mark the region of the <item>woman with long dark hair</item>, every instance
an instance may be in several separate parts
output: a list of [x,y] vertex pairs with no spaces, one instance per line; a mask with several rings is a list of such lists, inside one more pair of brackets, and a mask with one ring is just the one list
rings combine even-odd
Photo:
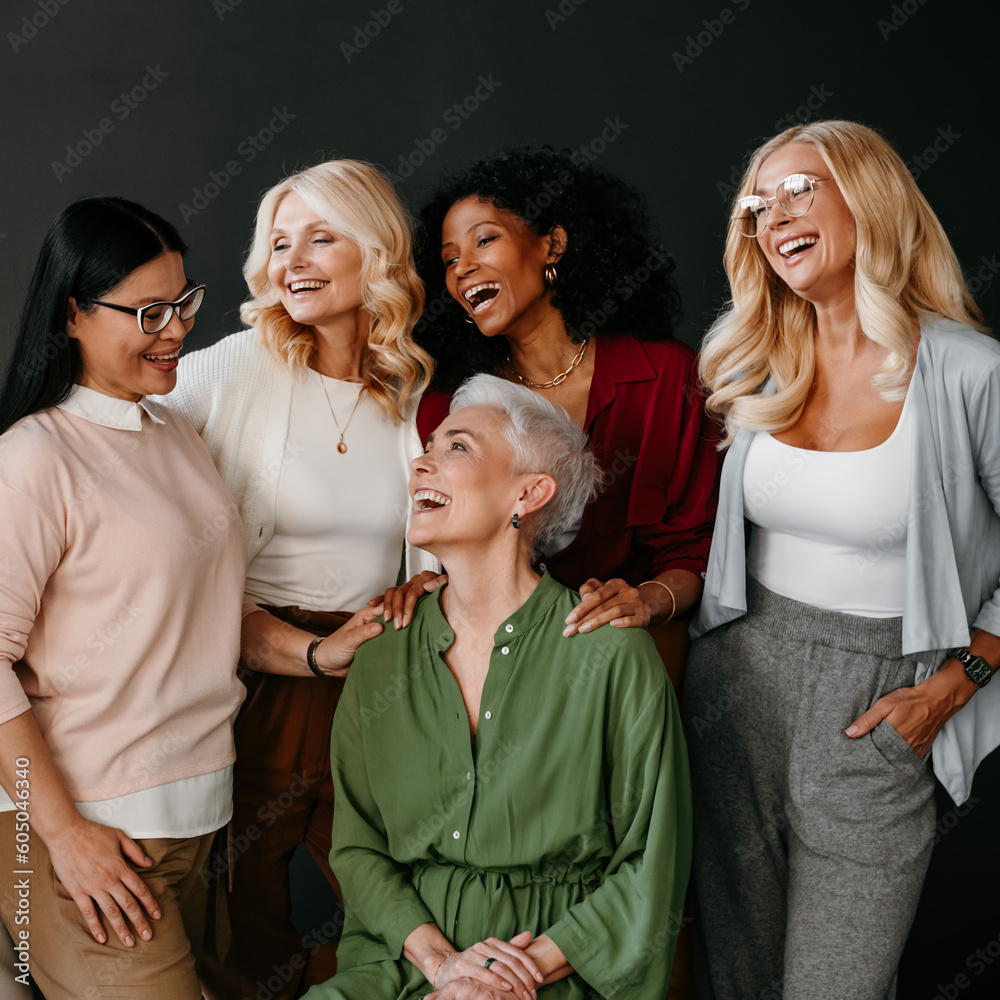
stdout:
[[[48,1000],[112,989],[131,998],[194,1000],[201,996],[195,965],[206,901],[200,873],[214,834],[230,817],[233,757],[232,722],[244,694],[235,672],[239,646],[238,613],[246,563],[241,528],[229,495],[199,438],[188,423],[145,397],[173,389],[178,355],[206,290],[184,275],[184,244],[173,226],[145,208],[120,198],[99,197],[75,202],[60,215],[46,234],[29,286],[0,405],[0,521],[4,526],[3,570],[0,574],[0,781],[7,793],[0,822],[4,843],[19,846],[15,875],[4,876],[0,898],[3,919]],[[201,541],[206,522],[215,526],[210,541]]]

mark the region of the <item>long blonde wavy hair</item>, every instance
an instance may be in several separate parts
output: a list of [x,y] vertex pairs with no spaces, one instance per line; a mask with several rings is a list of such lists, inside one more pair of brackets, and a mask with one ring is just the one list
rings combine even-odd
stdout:
[[[854,218],[857,234],[854,287],[857,314],[863,334],[889,351],[885,365],[870,381],[885,401],[902,400],[909,380],[913,338],[911,318],[929,314],[949,318],[984,331],[983,318],[965,284],[958,260],[940,223],[902,161],[886,140],[869,128],[851,121],[827,120],[793,126],[767,142],[754,153],[733,202],[755,191],[761,164],[775,151],[791,143],[812,144],[824,159]],[[815,365],[814,342],[815,308],[790,290],[773,270],[755,240],[744,237],[730,225],[723,259],[732,294],[728,308],[710,328],[700,358],[700,377],[708,390],[707,409],[725,419],[725,446],[743,429],[775,431],[789,427],[798,419],[813,382]],[[777,387],[773,395],[763,396],[757,393],[770,376]]]
[[296,375],[306,372],[317,350],[313,328],[299,324],[286,311],[266,274],[271,251],[270,235],[280,201],[293,191],[324,221],[357,244],[361,252],[362,307],[371,318],[366,356],[363,365],[364,388],[397,423],[407,415],[412,398],[427,387],[434,367],[431,357],[412,340],[411,332],[422,311],[426,294],[413,260],[411,218],[386,178],[372,165],[358,160],[338,159],[321,163],[290,175],[265,193],[258,209],[253,242],[242,271],[252,296],[240,306],[240,317],[246,325],[256,328],[264,346]]

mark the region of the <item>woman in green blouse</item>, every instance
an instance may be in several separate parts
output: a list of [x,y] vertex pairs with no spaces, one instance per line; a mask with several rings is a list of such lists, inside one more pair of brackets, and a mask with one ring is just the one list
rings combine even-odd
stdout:
[[584,437],[564,411],[524,388],[484,374],[468,381],[413,466],[409,487],[415,510],[409,541],[435,554],[446,567],[449,584],[419,603],[409,629],[387,631],[359,649],[338,710],[332,750],[337,797],[331,863],[341,881],[347,912],[338,976],[307,993],[308,1000],[532,1000],[540,990],[547,1000],[663,1000],[690,866],[689,770],[674,696],[649,636],[640,629],[603,629],[563,637],[565,619],[580,597],[531,568],[532,548],[572,523],[600,479]]

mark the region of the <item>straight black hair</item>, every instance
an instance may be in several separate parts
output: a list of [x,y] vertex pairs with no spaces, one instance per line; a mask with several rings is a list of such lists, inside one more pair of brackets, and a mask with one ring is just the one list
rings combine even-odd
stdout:
[[69,297],[81,304],[102,298],[137,269],[169,251],[185,253],[188,248],[173,225],[144,207],[119,197],[98,196],[72,202],[56,219],[45,235],[26,294],[15,343],[0,395],[0,434],[23,417],[63,402],[81,373],[82,363],[77,342],[67,335]]

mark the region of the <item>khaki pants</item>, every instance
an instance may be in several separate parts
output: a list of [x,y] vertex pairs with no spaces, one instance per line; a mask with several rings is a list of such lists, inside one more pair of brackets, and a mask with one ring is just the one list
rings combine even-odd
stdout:
[[[152,941],[137,940],[133,948],[126,948],[104,922],[110,940],[104,945],[95,942],[76,904],[53,871],[47,849],[39,836],[31,835],[29,876],[10,875],[11,865],[0,877],[0,911],[16,942],[22,929],[29,930],[30,972],[48,1000],[201,1000],[191,941],[202,942],[206,894],[200,874],[214,838],[211,834],[189,839],[146,839],[137,841],[154,863],[151,868],[138,870],[161,908],[161,920],[149,920],[153,933]],[[0,813],[0,844],[14,845],[14,812]],[[23,879],[27,884],[19,895],[18,883]]]

